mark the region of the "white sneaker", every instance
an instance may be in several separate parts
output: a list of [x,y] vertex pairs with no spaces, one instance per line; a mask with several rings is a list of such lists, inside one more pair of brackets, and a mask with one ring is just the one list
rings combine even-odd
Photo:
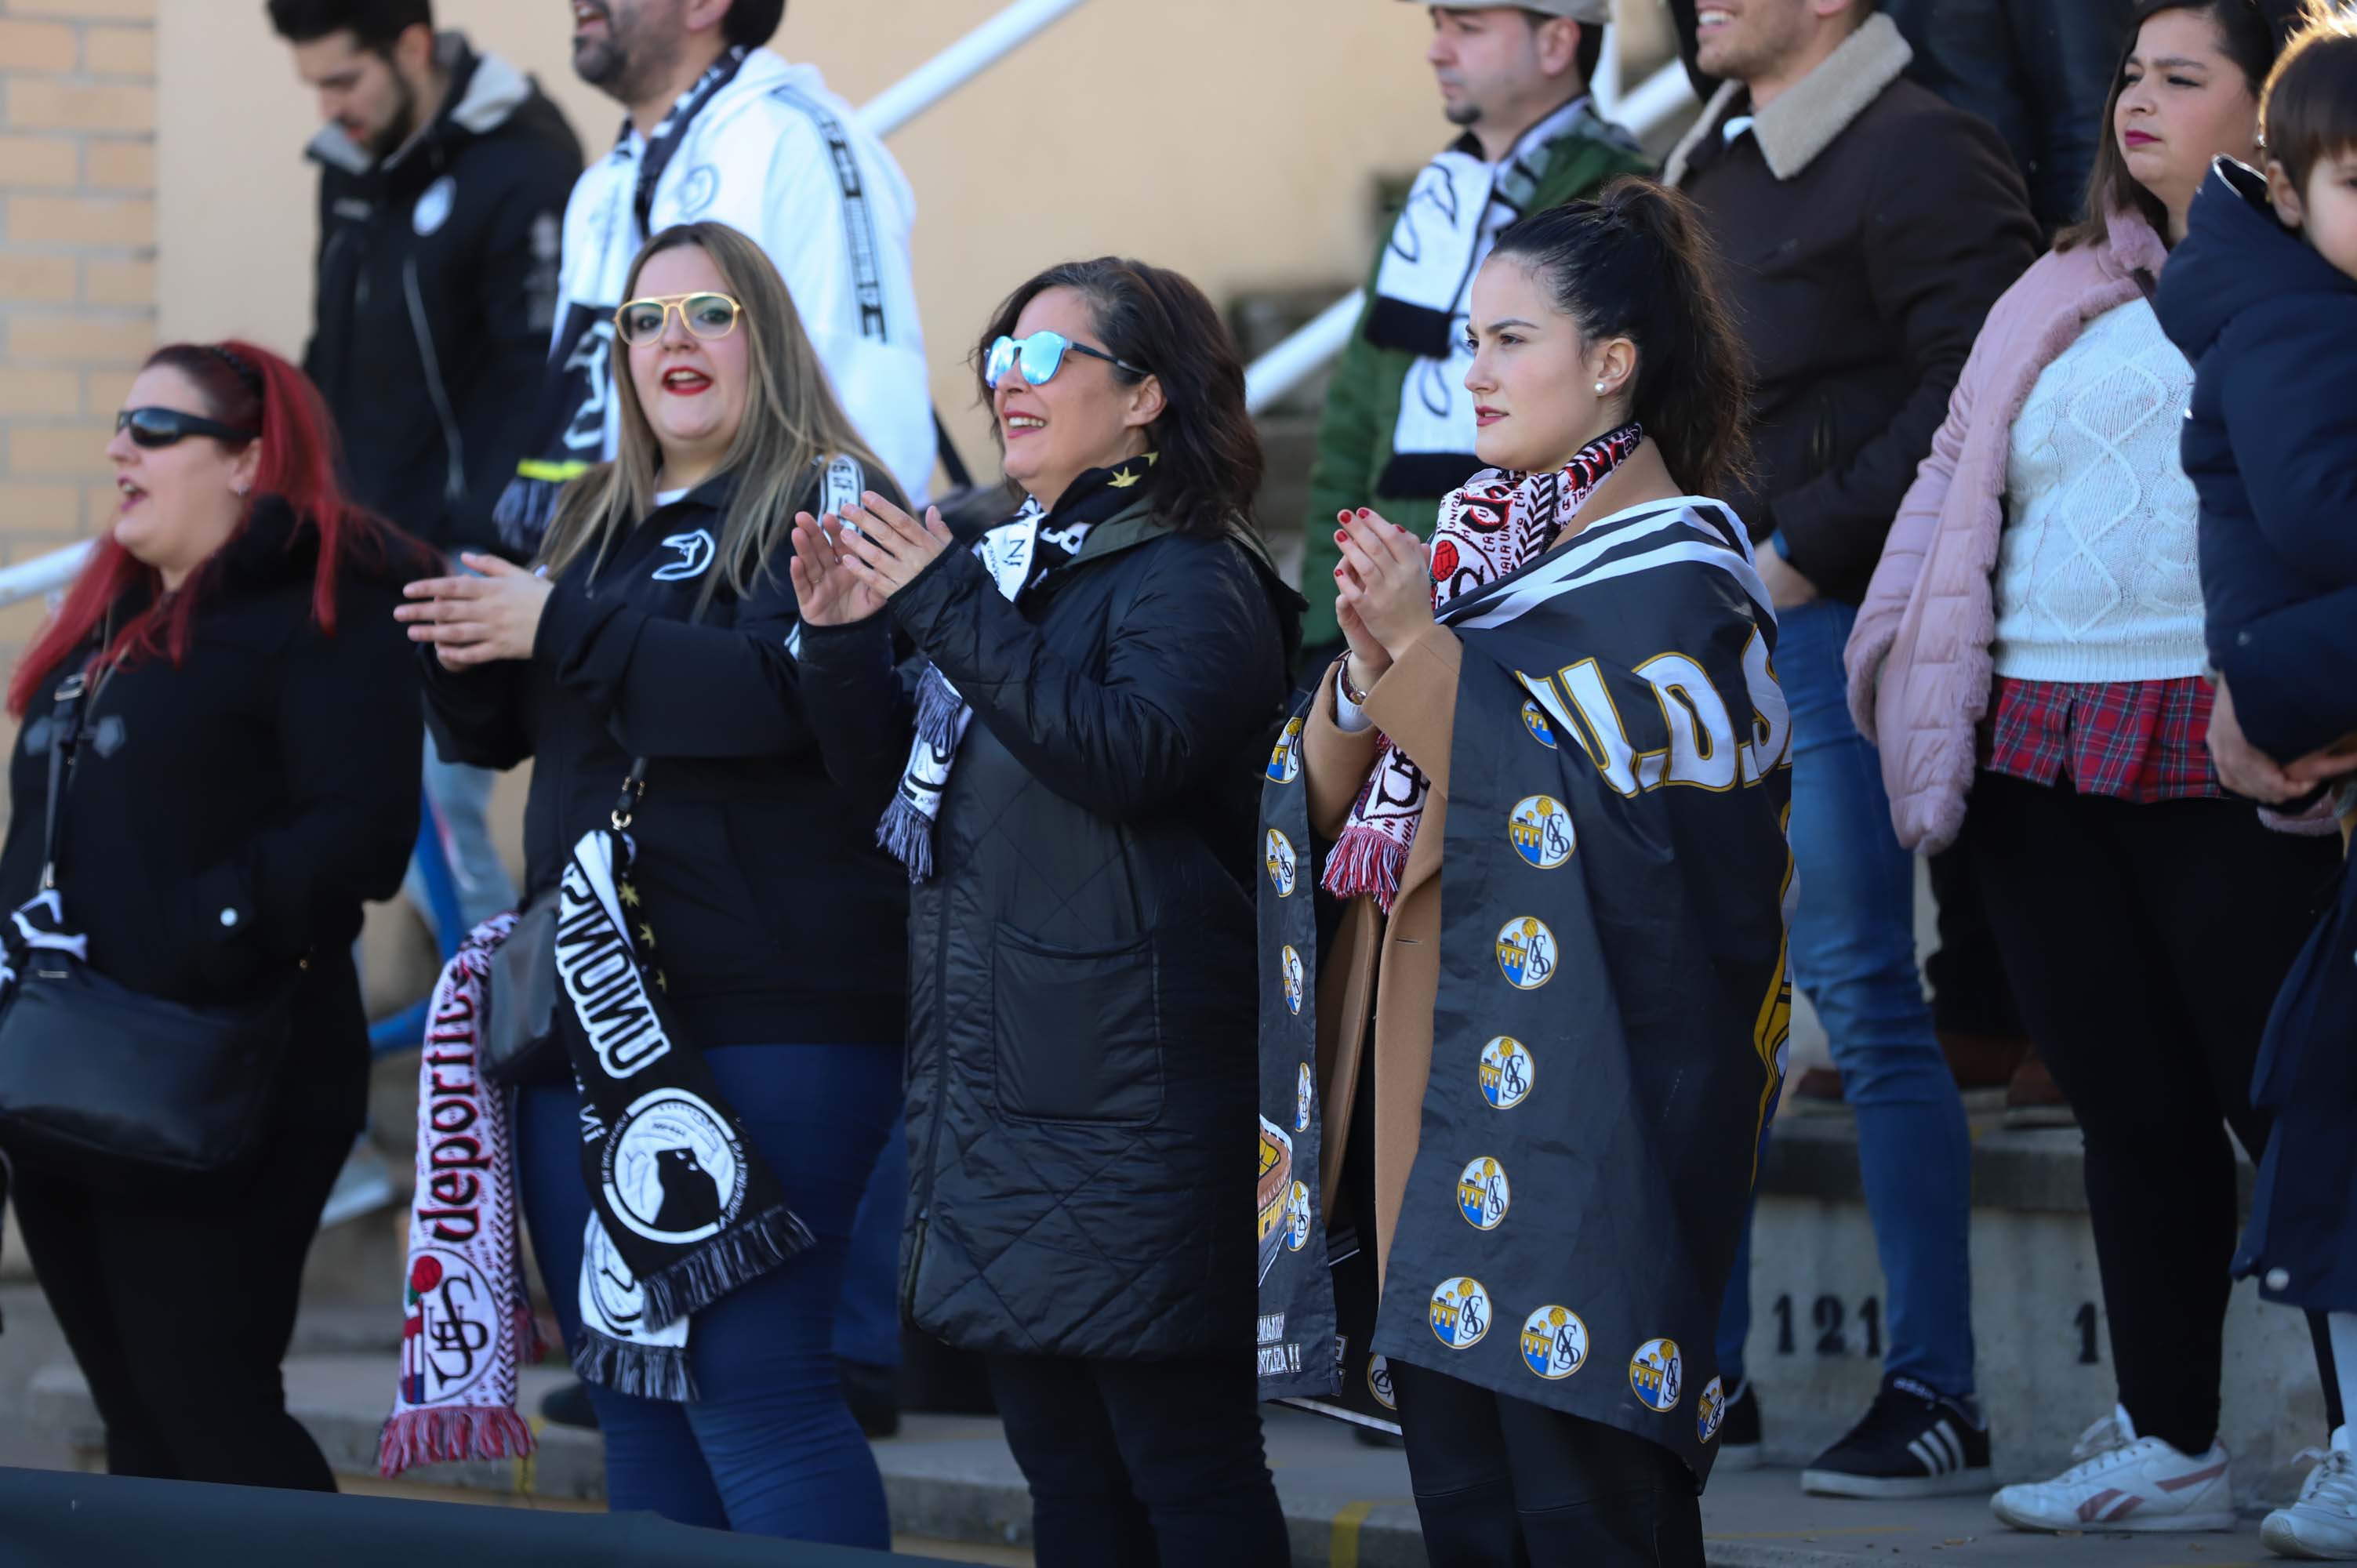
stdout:
[[2137,1436],[2125,1409],[2115,1409],[2113,1416],[2090,1427],[2073,1449],[2075,1465],[2050,1481],[2003,1487],[1991,1499],[1991,1509],[2001,1521],[2023,1530],[2197,1531],[2232,1530],[2237,1522],[2231,1494],[2228,1452],[2217,1443],[2200,1457],[2186,1455],[2161,1439]]
[[2357,1560],[2357,1453],[2352,1452],[2350,1429],[2345,1425],[2332,1434],[2331,1446],[2308,1477],[2295,1504],[2267,1514],[2260,1530],[2266,1546],[2282,1557],[2314,1560]]

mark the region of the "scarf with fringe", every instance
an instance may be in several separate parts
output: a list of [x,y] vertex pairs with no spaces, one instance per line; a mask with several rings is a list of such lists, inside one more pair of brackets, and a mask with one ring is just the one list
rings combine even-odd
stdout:
[[[1523,473],[1488,469],[1444,499],[1429,550],[1433,607],[1443,619],[1450,603],[1527,565],[1546,553],[1599,483],[1641,446],[1642,428],[1632,422],[1588,444],[1561,470]],[[1382,736],[1376,763],[1329,859],[1323,886],[1342,899],[1370,894],[1387,916],[1392,909],[1429,792],[1429,779],[1389,737]]]
[[[985,532],[970,547],[1003,597],[1013,603],[1079,556],[1092,528],[1131,505],[1158,458],[1149,453],[1108,467],[1089,470],[1073,481],[1050,512],[1030,499],[1013,518]],[[877,843],[908,867],[911,883],[928,881],[933,874],[932,832],[959,746],[973,717],[973,710],[942,670],[929,661],[918,689],[915,736],[896,796],[877,827]]]

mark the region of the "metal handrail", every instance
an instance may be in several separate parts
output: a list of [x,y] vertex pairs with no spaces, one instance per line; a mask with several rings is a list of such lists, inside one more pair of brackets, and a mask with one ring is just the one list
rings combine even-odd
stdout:
[[[1081,5],[1086,0],[1017,0],[934,56],[856,111],[861,120],[877,137],[888,137]],[[81,568],[92,549],[92,542],[84,541],[0,570],[0,608],[65,589]]]
[[[1349,342],[1364,303],[1364,290],[1354,290],[1255,360],[1247,370],[1247,407],[1257,414],[1297,388],[1340,354]],[[1641,138],[1652,136],[1697,102],[1683,66],[1673,61],[1608,108],[1610,115]]]

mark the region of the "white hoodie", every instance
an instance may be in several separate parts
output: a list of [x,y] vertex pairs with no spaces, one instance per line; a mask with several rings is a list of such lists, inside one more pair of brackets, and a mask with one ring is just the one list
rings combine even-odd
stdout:
[[[725,222],[754,239],[780,272],[845,410],[913,502],[926,498],[936,457],[936,435],[910,264],[914,197],[896,161],[811,64],[791,65],[767,49],[755,49],[732,81],[699,112],[657,184],[651,207],[652,231],[695,220]],[[631,205],[646,139],[628,123],[615,149],[585,170],[571,194],[565,217],[559,330],[576,305],[605,322],[619,306],[630,263],[648,236],[639,231]],[[604,449],[584,458],[610,459],[618,447],[619,416],[600,353],[596,400],[605,413]]]

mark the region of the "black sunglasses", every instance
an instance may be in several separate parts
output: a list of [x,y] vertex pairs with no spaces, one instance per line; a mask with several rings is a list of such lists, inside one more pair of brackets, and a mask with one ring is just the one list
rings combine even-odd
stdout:
[[166,448],[191,435],[202,435],[241,445],[258,438],[259,431],[236,428],[208,418],[164,407],[147,406],[119,411],[115,423],[116,432],[128,432],[135,444],[144,448]]

